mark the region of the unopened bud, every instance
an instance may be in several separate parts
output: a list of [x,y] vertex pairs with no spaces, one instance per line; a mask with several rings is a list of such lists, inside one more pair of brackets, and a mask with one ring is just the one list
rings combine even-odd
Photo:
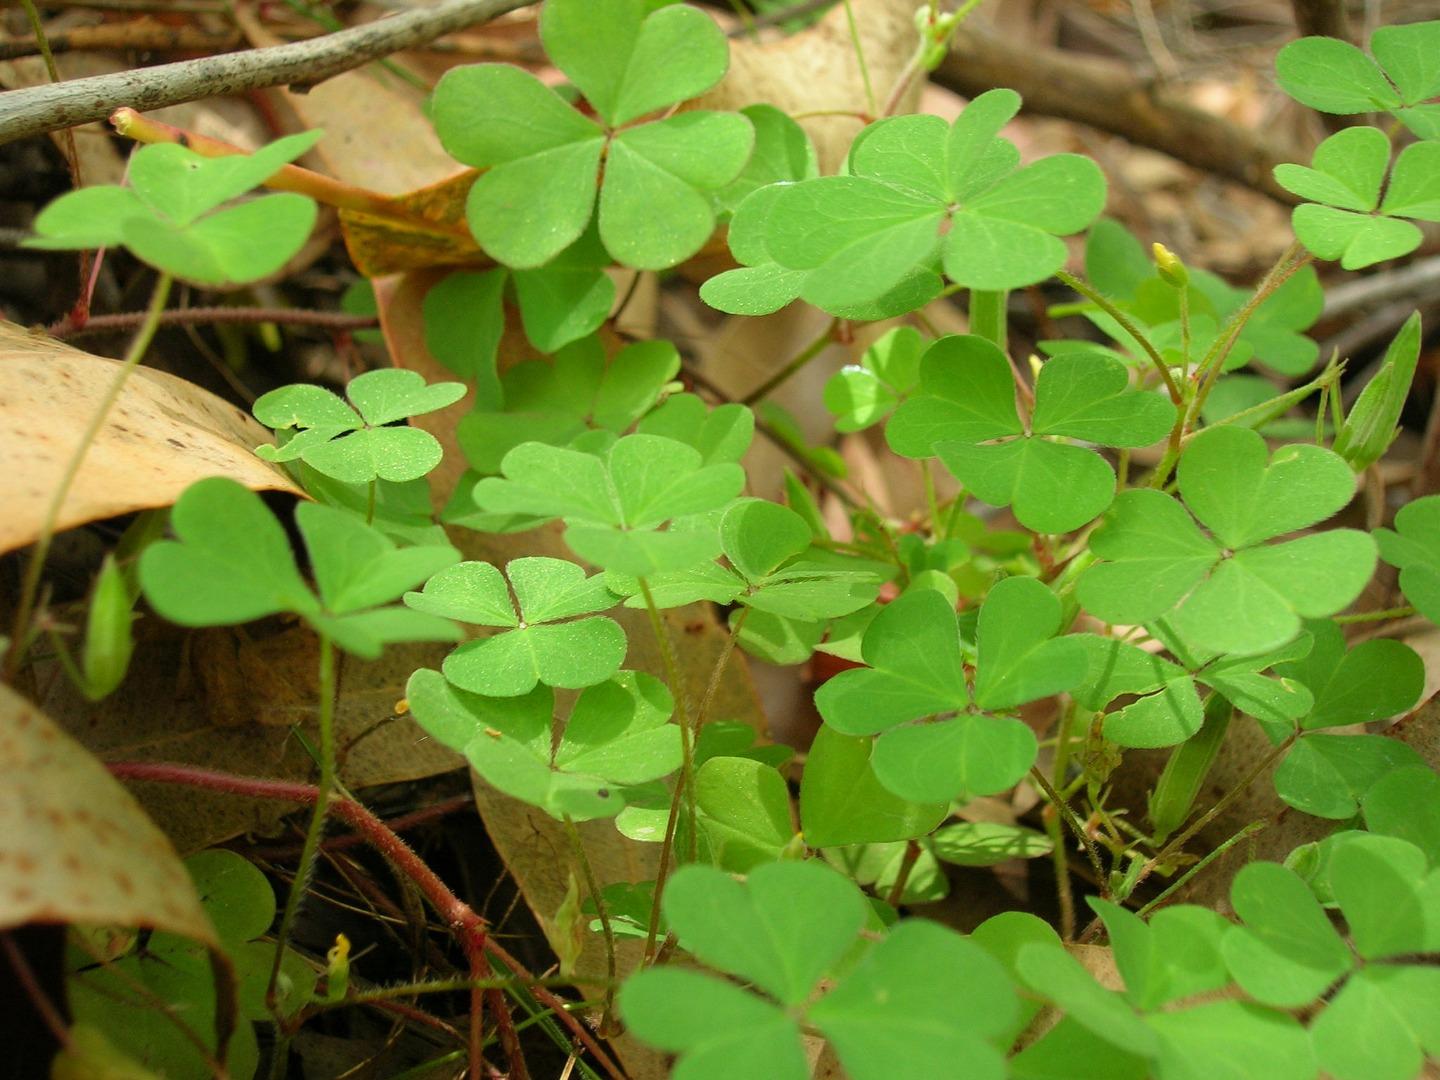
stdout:
[[1188,286],[1188,271],[1180,259],[1163,245],[1157,242],[1152,245],[1152,249],[1159,276],[1168,284],[1177,289],[1182,289]]

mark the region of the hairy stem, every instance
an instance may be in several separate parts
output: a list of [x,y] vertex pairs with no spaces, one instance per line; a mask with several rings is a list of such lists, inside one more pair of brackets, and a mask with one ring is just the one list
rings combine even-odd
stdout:
[[1040,769],[1032,766],[1029,776],[1037,784],[1079,841],[1095,873],[1103,896],[1109,897],[1109,879],[1099,855],[1086,831],[1083,824],[1075,815],[1064,798],[1059,793]]
[[609,1033],[611,1026],[615,987],[618,980],[615,937],[607,906],[579,831],[570,815],[565,814],[564,822],[576,859],[580,866],[591,898],[595,906],[602,929],[606,950],[608,983],[604,992],[604,1001],[599,1028],[602,1034]]

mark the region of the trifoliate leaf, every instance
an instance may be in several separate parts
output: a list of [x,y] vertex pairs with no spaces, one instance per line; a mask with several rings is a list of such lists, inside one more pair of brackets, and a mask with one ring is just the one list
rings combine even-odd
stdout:
[[1393,529],[1379,529],[1374,532],[1381,556],[1385,562],[1400,569],[1399,585],[1405,596],[1421,614],[1433,622],[1440,623],[1440,496],[1428,496],[1406,504],[1397,512]]
[[412,609],[477,625],[507,628],[505,632],[466,643],[451,653],[444,663],[445,676],[462,689],[499,698],[528,694],[538,682],[567,689],[592,686],[612,677],[623,661],[627,646],[624,632],[615,621],[601,616],[575,619],[614,606],[618,598],[606,589],[601,575],[588,578],[578,565],[554,558],[528,557],[507,563],[508,588],[498,569],[485,562],[466,562],[447,568],[430,579],[421,592],[406,593],[405,602]]
[[674,705],[662,682],[650,676],[626,671],[581,693],[557,743],[554,738],[553,692],[542,685],[523,695],[501,698],[483,696],[462,690],[431,669],[415,672],[407,686],[407,699],[417,722],[438,740],[464,754],[479,774],[493,786],[554,816],[585,820],[613,816],[626,806],[627,789],[664,777],[681,765],[680,729],[668,721]]
[[1277,794],[1290,806],[1318,817],[1340,820],[1352,818],[1358,812],[1360,800],[1380,781],[1394,771],[1411,764],[1420,765],[1421,759],[1409,746],[1387,736],[1366,734],[1346,735],[1309,734],[1297,741],[1276,769],[1274,778]]
[[944,819],[949,809],[948,802],[916,803],[901,799],[881,785],[870,762],[872,742],[868,739],[844,735],[826,724],[817,733],[806,760],[800,792],[800,814],[805,841],[811,848],[905,840],[928,834]]

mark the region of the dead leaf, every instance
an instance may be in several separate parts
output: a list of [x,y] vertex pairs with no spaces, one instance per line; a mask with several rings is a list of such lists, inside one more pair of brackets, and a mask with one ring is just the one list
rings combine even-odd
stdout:
[[[284,474],[253,455],[253,447],[270,440],[268,432],[239,409],[185,380],[151,369],[135,369],[90,448],[62,507],[57,524],[58,530],[129,512],[172,505],[189,484],[206,476],[225,475],[252,488],[302,493]],[[0,553],[23,546],[35,540],[65,468],[121,365],[116,361],[88,354],[8,322],[0,322],[0,464],[6,477],[6,511],[0,523]]]
[[110,924],[163,929],[218,948],[216,934],[174,846],[123,787],[96,759],[36,706],[7,687],[0,685],[0,771],[7,777],[0,794],[0,926],[7,927],[33,922]]
[[[245,631],[223,629],[194,632],[147,619],[137,624],[137,648],[128,677],[116,692],[99,704],[90,704],[64,678],[54,679],[44,703],[50,715],[103,760],[175,762],[244,775],[314,782],[315,763],[289,729],[297,724],[314,746],[318,685],[315,635],[301,626],[275,632],[273,624],[258,624]],[[438,666],[444,650],[432,645],[392,646],[379,661],[363,662],[349,656],[342,661],[336,723],[341,780],[348,788],[419,779],[460,768],[462,759],[424,734],[410,717],[395,714],[409,676],[419,666]],[[136,784],[136,797],[182,852],[194,851],[246,832],[271,833],[294,805],[170,785]]]

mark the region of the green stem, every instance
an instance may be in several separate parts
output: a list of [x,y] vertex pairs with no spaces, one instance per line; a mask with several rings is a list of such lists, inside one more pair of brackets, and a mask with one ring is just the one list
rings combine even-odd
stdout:
[[969,320],[971,333],[991,341],[1003,352],[1008,353],[1008,290],[990,291],[972,289],[970,294]]
[[[1130,320],[1128,316],[1103,294],[1078,277],[1060,269],[1055,275],[1059,280],[1097,305],[1142,347],[1165,384],[1172,402],[1178,406],[1183,400],[1181,391],[1164,359],[1143,331]],[[1188,343],[1184,354],[1188,364]]]
[[840,320],[832,319],[822,332],[798,354],[763,383],[743,398],[740,403],[747,406],[753,406],[766,397],[804,367],[830,344]]
[[172,285],[172,277],[163,271],[156,283],[145,317],[129,346],[120,367],[85,430],[55,489],[27,564],[13,625],[10,650],[6,660],[4,673],[6,681],[13,680],[35,634],[30,625],[45,563],[63,506],[90,448],[119,397],[129,376],[141,361],[154,337]]
[[1108,898],[1109,893],[1108,878],[1098,854],[1084,828],[1067,803],[1039,768],[1032,766],[1029,773],[1031,779],[1037,784],[1079,841],[1095,873],[1103,895]]
[[1137,911],[1140,916],[1146,915],[1161,905],[1170,897],[1238,842],[1256,834],[1268,826],[1266,821],[1250,823],[1199,860],[1179,878]]
[[693,795],[694,735],[688,704],[672,645],[647,581],[642,577],[639,584],[651,625],[658,644],[673,696],[681,712],[682,758],[681,775],[673,794],[659,857],[655,890],[647,933],[643,964],[647,966],[654,960],[664,886],[669,874],[681,805],[688,805],[691,847],[696,844]]
[[[320,773],[315,801],[296,872],[288,895],[277,934],[276,948],[266,992],[266,1002],[273,1013],[279,1008],[276,990],[283,957],[310,881],[323,832],[329,803],[335,784],[336,762],[334,720],[336,689],[336,651],[328,636],[321,635],[319,642],[319,700],[318,722],[320,742]],[[283,1062],[286,1056],[278,1046],[274,1060]]]
[[843,0],[848,26],[848,31],[855,53],[866,97],[868,111],[871,118],[876,115],[877,105],[862,44],[859,35],[851,0]]
[[570,815],[565,814],[564,821],[574,853],[581,867],[588,891],[595,905],[601,925],[606,948],[608,982],[605,989],[599,1031],[603,1035],[610,1031],[614,1002],[615,987],[618,982],[615,937],[607,906],[578,829]]
[[366,524],[369,525],[373,524],[376,507],[378,479],[372,478],[369,483],[368,488],[366,519]]
[[1417,614],[1416,608],[1410,604],[1398,607],[1381,610],[1344,615],[1332,616],[1333,621],[1340,624],[1361,623],[1406,618]]

